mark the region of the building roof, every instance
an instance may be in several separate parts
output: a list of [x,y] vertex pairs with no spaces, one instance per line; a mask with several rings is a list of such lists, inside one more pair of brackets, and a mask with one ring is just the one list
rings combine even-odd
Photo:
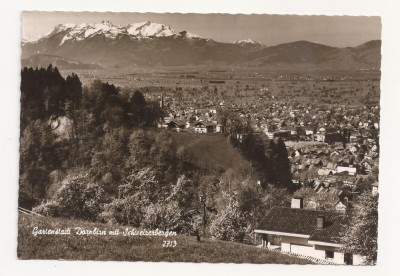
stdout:
[[[280,207],[273,207],[267,214],[266,216],[258,226],[257,229],[262,230],[287,233],[309,235],[309,240],[332,243],[338,243],[337,239],[339,236],[341,229],[347,222],[343,214],[341,214],[334,212],[329,212],[313,210],[300,209]],[[324,228],[320,230],[317,229],[317,216],[324,216],[325,218]]]
[[199,122],[195,122],[194,125],[197,127],[208,127],[216,125],[217,124],[215,124],[211,122],[197,121]]

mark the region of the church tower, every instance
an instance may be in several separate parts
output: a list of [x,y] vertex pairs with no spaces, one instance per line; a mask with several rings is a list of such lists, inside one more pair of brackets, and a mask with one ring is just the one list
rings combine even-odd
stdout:
[[164,108],[164,103],[163,94],[161,94],[161,96],[160,103],[159,103],[161,108]]

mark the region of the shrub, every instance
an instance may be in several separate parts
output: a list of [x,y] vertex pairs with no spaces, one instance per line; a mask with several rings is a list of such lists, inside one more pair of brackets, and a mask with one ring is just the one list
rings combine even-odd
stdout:
[[251,238],[250,236],[251,232],[250,228],[247,224],[246,219],[246,215],[239,210],[238,202],[234,196],[228,195],[226,194],[225,196],[229,197],[229,203],[225,209],[217,215],[210,225],[210,233],[212,237],[222,240],[229,241],[241,242],[246,243],[251,243]]
[[181,232],[185,222],[181,220],[181,210],[178,206],[176,202],[172,202],[170,203],[158,203],[147,206],[145,210],[145,214],[141,226],[145,228],[154,229],[158,228],[162,230],[169,230],[174,231]]
[[34,208],[37,212],[45,215],[60,216],[71,218],[78,218],[95,221],[97,217],[103,210],[103,206],[106,201],[105,195],[103,189],[97,185],[90,183],[90,180],[86,174],[79,174],[66,177],[62,182],[62,184],[53,197],[52,201],[42,204]]
[[32,211],[46,216],[52,216],[54,217],[59,216],[60,210],[61,207],[60,207],[59,203],[53,200],[42,204],[32,209]]
[[137,227],[139,226],[144,216],[144,209],[145,203],[135,196],[130,196],[125,198],[115,199],[110,203],[104,206],[104,211],[100,215],[100,219],[111,224],[116,224],[131,225]]

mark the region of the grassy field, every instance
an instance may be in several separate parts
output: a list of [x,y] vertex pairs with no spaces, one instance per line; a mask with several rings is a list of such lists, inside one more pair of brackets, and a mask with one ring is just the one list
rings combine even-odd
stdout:
[[[19,259],[79,260],[110,260],[117,261],[190,262],[231,263],[268,263],[291,264],[310,264],[309,261],[279,254],[254,247],[235,243],[204,239],[199,243],[195,237],[179,235],[168,237],[130,236],[116,235],[94,236],[76,235],[74,228],[79,227],[92,230],[96,227],[107,232],[119,228],[122,232],[126,227],[118,227],[102,224],[56,218],[42,217],[36,217],[20,214],[19,219],[18,247],[17,252]],[[36,226],[40,229],[72,228],[71,235],[33,235],[33,230]],[[170,248],[163,247],[163,240],[176,240],[176,247]]]
[[224,171],[230,168],[234,169],[240,166],[244,163],[247,162],[240,152],[234,148],[228,141],[226,137],[221,134],[207,134],[185,133],[176,133],[170,132],[177,145],[183,145],[191,153],[194,163],[203,168],[213,168],[220,169]]
[[[73,72],[77,73],[84,85],[89,85],[93,80],[97,79],[134,90],[153,87],[158,95],[162,92],[161,87],[166,88],[169,92],[163,90],[166,96],[175,96],[175,87],[182,87],[181,91],[189,100],[193,101],[194,97],[186,94],[196,88],[196,99],[202,95],[209,100],[208,94],[201,89],[205,87],[213,91],[216,87],[220,92],[224,91],[229,98],[229,103],[244,104],[258,104],[261,94],[265,94],[260,89],[268,89],[267,95],[274,95],[274,101],[282,101],[293,100],[307,105],[311,103],[318,104],[356,106],[366,102],[379,104],[380,86],[380,72],[376,70],[368,71],[337,72],[333,71],[305,71],[300,70],[288,71],[271,70],[264,68],[240,68],[221,70],[211,70],[207,68],[186,66],[177,68],[105,69],[61,70],[64,77]],[[225,82],[219,84],[209,83],[216,80]],[[184,78],[188,74],[194,75],[194,78]]]

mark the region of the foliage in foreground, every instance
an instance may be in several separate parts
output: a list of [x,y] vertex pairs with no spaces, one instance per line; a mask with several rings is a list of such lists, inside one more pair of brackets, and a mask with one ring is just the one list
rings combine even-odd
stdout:
[[[47,216],[70,218],[147,228],[161,227],[184,234],[196,234],[203,227],[203,234],[230,241],[247,242],[250,229],[256,225],[268,209],[275,205],[288,206],[289,191],[294,188],[290,180],[290,165],[286,148],[283,140],[273,141],[252,134],[250,129],[244,126],[235,114],[223,114],[228,127],[228,140],[220,134],[203,135],[201,139],[192,140],[193,135],[184,135],[178,138],[166,130],[159,130],[154,127],[163,117],[163,111],[155,101],[147,101],[140,91],[123,90],[113,85],[96,80],[83,88],[78,76],[74,74],[64,79],[56,68],[50,66],[46,69],[24,68],[21,73],[21,130],[19,206]],[[235,197],[235,205],[224,197],[224,192],[229,197]],[[237,134],[248,133],[239,141]],[[230,162],[222,160],[231,157]],[[231,153],[226,154],[223,149]]]
[[218,239],[228,241],[233,241],[246,243],[250,243],[251,239],[251,229],[247,224],[246,217],[246,213],[241,212],[239,208],[239,203],[235,197],[230,197],[228,205],[222,212],[217,215],[216,219],[212,221],[210,228],[210,232],[212,236]]
[[358,254],[366,257],[365,262],[368,264],[375,264],[377,260],[377,246],[378,224],[378,196],[373,196],[370,192],[366,192],[360,196],[354,207],[349,226],[341,235],[341,243],[345,245],[343,249],[344,252],[350,252],[354,254]]

